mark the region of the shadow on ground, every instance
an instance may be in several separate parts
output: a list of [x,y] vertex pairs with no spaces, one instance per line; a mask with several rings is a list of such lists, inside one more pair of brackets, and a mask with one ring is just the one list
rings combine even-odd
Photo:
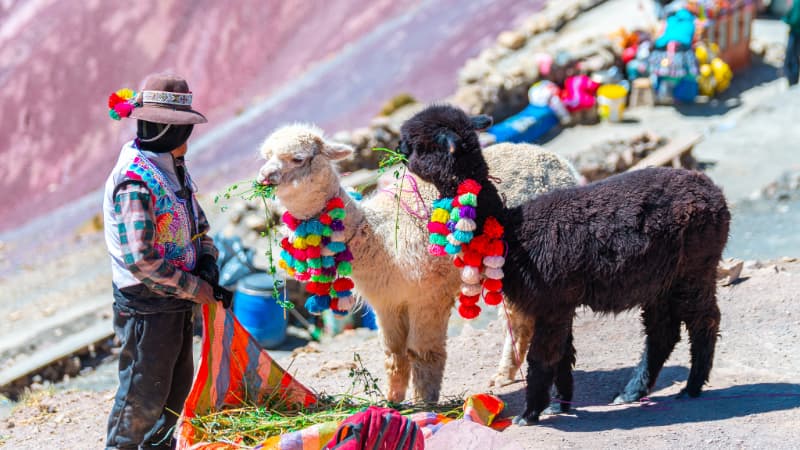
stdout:
[[[618,429],[628,430],[643,427],[662,426],[685,423],[714,421],[800,407],[800,384],[782,383],[755,383],[716,389],[706,389],[700,398],[692,399],[677,399],[673,396],[658,395],[658,391],[675,383],[684,384],[689,369],[679,366],[671,366],[663,370],[656,385],[655,394],[649,397],[652,402],[647,406],[635,404],[613,406],[609,404],[627,381],[633,368],[588,372],[575,370],[575,406],[570,413],[556,416],[543,416],[539,426],[545,426],[567,432],[591,432]],[[524,408],[525,386],[521,384],[515,392],[499,395],[507,404],[507,414],[514,415],[521,413]],[[588,406],[607,406],[613,409],[606,411],[587,411]]]

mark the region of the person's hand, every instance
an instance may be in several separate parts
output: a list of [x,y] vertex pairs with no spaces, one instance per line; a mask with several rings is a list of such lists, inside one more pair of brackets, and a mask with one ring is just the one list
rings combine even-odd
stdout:
[[199,280],[199,288],[197,294],[193,300],[194,302],[202,305],[205,304],[214,304],[218,301],[214,296],[214,290],[211,284],[203,280]]

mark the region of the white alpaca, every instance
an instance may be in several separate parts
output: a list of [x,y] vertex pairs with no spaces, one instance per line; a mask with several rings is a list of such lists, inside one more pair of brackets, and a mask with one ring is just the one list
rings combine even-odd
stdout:
[[[446,358],[446,338],[447,324],[460,284],[459,272],[448,258],[432,257],[428,252],[427,217],[416,217],[403,209],[397,214],[396,183],[389,192],[379,192],[359,202],[352,200],[341,185],[334,161],[349,157],[354,150],[349,146],[325,140],[322,130],[312,125],[294,124],[277,129],[261,144],[260,153],[266,160],[259,173],[261,182],[277,185],[276,196],[291,214],[301,220],[317,216],[332,197],[340,196],[346,204],[345,235],[353,257],[352,276],[357,294],[366,299],[375,310],[386,356],[385,365],[388,381],[387,400],[394,402],[404,401],[410,375],[416,399],[431,402],[438,401]],[[485,149],[485,155],[494,176],[502,180],[498,186],[510,207],[538,194],[555,188],[576,185],[577,174],[568,162],[535,146],[523,144],[498,144]],[[533,321],[509,309],[509,315],[516,346],[507,335],[497,374],[491,383],[504,384],[513,381],[531,338]],[[434,186],[415,178],[406,180],[401,199],[406,205],[430,204],[439,195]],[[418,186],[419,196],[407,189],[411,183]]]

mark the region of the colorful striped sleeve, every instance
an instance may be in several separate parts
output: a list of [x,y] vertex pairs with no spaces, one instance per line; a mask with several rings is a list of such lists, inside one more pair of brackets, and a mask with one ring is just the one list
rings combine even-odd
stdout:
[[199,279],[195,276],[179,269],[161,257],[155,248],[155,218],[152,206],[152,196],[146,186],[140,183],[128,183],[119,188],[114,197],[116,218],[118,223],[118,232],[124,261],[131,273],[150,289],[166,296],[174,296],[182,299],[191,300],[195,297],[199,288]]

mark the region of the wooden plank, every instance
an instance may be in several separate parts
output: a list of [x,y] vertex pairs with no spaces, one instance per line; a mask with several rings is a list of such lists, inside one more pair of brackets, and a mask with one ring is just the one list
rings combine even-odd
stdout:
[[628,171],[636,170],[648,167],[658,167],[666,165],[671,165],[674,160],[679,160],[682,155],[691,151],[695,145],[703,139],[702,135],[695,134],[680,136],[672,140],[664,146],[658,149],[628,169]]
[[112,337],[114,333],[111,318],[99,322],[81,332],[67,337],[59,342],[35,352],[27,358],[16,363],[12,367],[0,372],[0,389],[26,376],[34,373],[63,358],[68,357],[85,349],[91,345]]

